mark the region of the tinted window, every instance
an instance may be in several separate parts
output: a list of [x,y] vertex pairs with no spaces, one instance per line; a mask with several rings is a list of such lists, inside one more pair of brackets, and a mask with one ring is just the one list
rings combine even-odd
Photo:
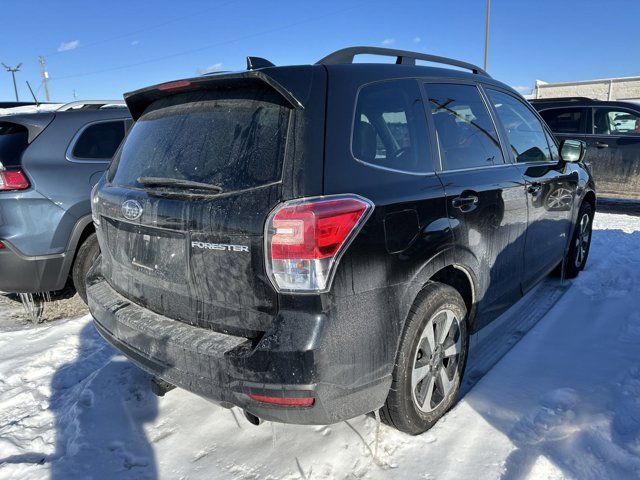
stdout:
[[427,128],[418,84],[413,80],[399,80],[368,85],[361,89],[358,96],[352,142],[352,151],[355,158],[372,165],[403,171],[416,172],[433,171],[426,145],[426,136]]
[[495,128],[484,103],[477,88],[469,85],[435,84],[426,84],[429,104],[437,135],[443,168],[448,170],[489,166],[503,163],[503,158]]
[[14,123],[4,122],[0,122],[0,161],[4,166],[15,165],[18,163],[23,152],[28,147],[28,132],[26,127]]
[[74,158],[79,159],[89,159],[110,160],[114,155],[124,136],[125,131],[122,119],[117,121],[97,123],[89,126],[83,130],[74,147],[72,153]]
[[155,101],[133,125],[111,168],[112,182],[117,185],[142,187],[137,180],[142,177],[153,177],[186,180],[217,185],[225,191],[231,191],[249,188],[280,180],[284,153],[289,109],[283,106],[275,93],[266,89],[212,90],[174,95]]
[[582,133],[582,122],[584,109],[578,108],[564,108],[560,109],[553,109],[540,112],[540,114],[553,132],[560,133]]
[[640,116],[634,113],[608,108],[595,108],[593,115],[593,133],[601,135],[640,135]]
[[488,94],[500,120],[506,130],[510,146],[518,162],[540,162],[551,161],[551,156],[544,128],[538,118],[524,103],[513,96],[487,88]]

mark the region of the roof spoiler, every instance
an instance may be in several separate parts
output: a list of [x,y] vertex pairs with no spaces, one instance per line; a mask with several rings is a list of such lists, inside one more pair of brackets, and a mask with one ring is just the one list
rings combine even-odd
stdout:
[[138,119],[149,105],[158,99],[174,94],[195,91],[213,86],[223,87],[227,85],[236,87],[266,85],[273,89],[295,109],[304,109],[303,105],[294,94],[269,75],[263,71],[252,70],[244,72],[195,77],[159,84],[124,94],[124,99],[134,120]]

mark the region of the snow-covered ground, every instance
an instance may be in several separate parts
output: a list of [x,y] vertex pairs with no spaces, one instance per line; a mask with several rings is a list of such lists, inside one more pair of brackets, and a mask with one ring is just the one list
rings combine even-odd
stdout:
[[267,423],[252,427],[237,410],[224,410],[178,388],[159,400],[148,391],[148,377],[108,346],[96,333],[88,316],[0,332],[0,477],[22,479],[126,478],[209,479],[323,479],[327,478],[468,479],[640,479],[640,217],[598,213],[588,267],[544,316],[465,396],[430,432],[412,438],[381,425],[377,431],[375,418],[363,417],[327,427],[307,427]]

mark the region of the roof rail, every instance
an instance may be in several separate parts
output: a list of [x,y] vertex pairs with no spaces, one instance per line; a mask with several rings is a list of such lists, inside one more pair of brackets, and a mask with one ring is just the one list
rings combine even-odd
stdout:
[[396,64],[415,65],[416,60],[420,60],[449,65],[469,70],[474,73],[490,77],[488,73],[479,67],[469,63],[445,57],[409,51],[376,47],[358,46],[338,50],[328,55],[317,62],[317,64],[331,65],[340,64],[352,64],[355,56],[364,54],[373,55],[396,57]]
[[542,98],[534,99],[530,100],[531,103],[535,103],[558,102],[580,102],[595,101],[591,98],[587,97],[574,96],[576,97],[556,97]]
[[57,111],[79,110],[81,109],[85,110],[107,108],[126,108],[126,103],[122,100],[88,100],[84,101],[76,101],[67,103],[57,109]]

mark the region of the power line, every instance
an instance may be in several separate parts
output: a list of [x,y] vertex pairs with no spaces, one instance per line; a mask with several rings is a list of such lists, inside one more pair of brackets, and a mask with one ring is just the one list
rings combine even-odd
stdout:
[[336,15],[359,7],[367,2],[360,2],[349,7],[331,12],[324,15],[309,17],[305,19],[285,25],[268,29],[216,43],[167,55],[161,56],[138,62],[83,73],[67,75],[58,77],[50,77],[49,80],[60,80],[87,76],[125,69],[148,64],[198,52],[256,37],[295,27],[307,23]]
[[239,0],[231,0],[212,6],[202,10],[178,17],[173,18],[166,21],[139,29],[131,31],[111,37],[87,43],[82,43],[72,50],[66,50],[51,52],[44,56],[50,57],[70,52],[81,48],[84,49],[118,40],[163,27],[170,24],[181,21],[188,18],[201,15],[212,10],[220,8],[236,2]]

